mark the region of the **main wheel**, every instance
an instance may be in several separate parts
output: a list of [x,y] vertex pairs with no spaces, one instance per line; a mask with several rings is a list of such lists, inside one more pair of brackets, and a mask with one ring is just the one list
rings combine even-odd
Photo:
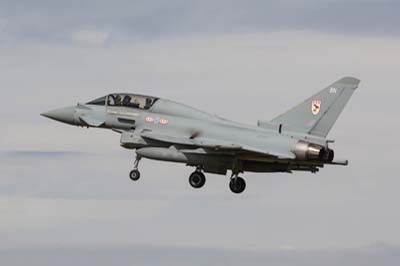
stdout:
[[136,181],[139,180],[140,176],[140,172],[136,169],[132,170],[129,174],[129,176],[132,181]]
[[205,175],[201,172],[199,171],[195,171],[190,175],[189,180],[190,185],[194,188],[199,188],[203,187],[206,181]]
[[236,177],[232,178],[229,184],[229,186],[232,192],[237,194],[241,193],[245,190],[246,186],[246,183],[244,179],[240,177]]

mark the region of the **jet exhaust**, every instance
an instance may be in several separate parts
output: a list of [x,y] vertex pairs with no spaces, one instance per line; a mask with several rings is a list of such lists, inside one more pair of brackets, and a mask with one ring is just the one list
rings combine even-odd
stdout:
[[334,151],[328,148],[323,147],[323,146],[303,141],[299,141],[294,147],[292,150],[298,160],[310,160],[323,161],[332,162],[334,158]]

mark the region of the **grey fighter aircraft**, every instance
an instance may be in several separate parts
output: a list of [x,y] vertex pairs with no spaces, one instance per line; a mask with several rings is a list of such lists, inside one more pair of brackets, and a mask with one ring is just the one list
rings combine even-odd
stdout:
[[288,111],[269,121],[259,121],[257,126],[247,125],[227,120],[179,103],[157,97],[126,93],[113,93],[89,102],[46,112],[41,115],[70,125],[111,129],[121,134],[120,143],[123,148],[136,150],[136,159],[129,175],[134,182],[140,178],[138,167],[141,158],[182,163],[197,168],[189,177],[189,184],[194,188],[200,188],[207,182],[203,172],[226,175],[228,170],[232,172],[229,184],[231,191],[235,193],[244,192],[246,185],[245,180],[238,175],[244,172],[279,172],[308,171],[314,174],[325,165],[347,165],[349,161],[335,159],[334,152],[329,146],[330,141],[326,137],[361,80],[351,77],[344,77],[304,101]]

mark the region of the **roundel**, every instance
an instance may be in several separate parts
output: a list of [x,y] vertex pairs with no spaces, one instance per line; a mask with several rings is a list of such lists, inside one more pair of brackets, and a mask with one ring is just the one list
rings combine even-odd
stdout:
[[145,120],[146,122],[153,123],[154,122],[154,118],[152,117],[146,117]]

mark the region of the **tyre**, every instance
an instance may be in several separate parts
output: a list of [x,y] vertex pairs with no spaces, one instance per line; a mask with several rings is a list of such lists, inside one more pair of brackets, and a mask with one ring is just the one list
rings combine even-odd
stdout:
[[232,178],[229,184],[230,190],[234,193],[238,194],[243,192],[244,191],[246,187],[246,183],[244,179],[240,177],[234,177],[236,178]]
[[206,181],[205,175],[202,172],[196,171],[190,175],[189,180],[190,185],[194,188],[199,188],[203,187]]
[[129,174],[129,176],[132,181],[136,181],[139,180],[140,176],[140,172],[137,170],[132,170]]

